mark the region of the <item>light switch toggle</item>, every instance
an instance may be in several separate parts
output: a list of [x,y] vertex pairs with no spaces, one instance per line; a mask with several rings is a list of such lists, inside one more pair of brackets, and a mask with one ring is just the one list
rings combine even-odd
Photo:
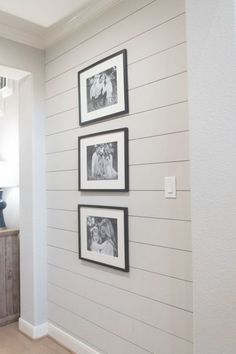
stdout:
[[165,179],[165,197],[168,198],[176,198],[176,177],[174,176],[166,176]]

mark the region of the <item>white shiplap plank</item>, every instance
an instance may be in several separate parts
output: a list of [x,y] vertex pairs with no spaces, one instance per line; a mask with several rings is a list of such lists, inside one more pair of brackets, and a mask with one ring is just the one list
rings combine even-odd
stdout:
[[[182,73],[175,76],[140,87],[130,90],[129,94],[130,114],[133,114],[180,102],[187,100],[187,80],[186,73]],[[52,116],[77,107],[78,103],[78,96],[77,87],[60,95],[54,97],[46,102],[46,114],[48,118]]]
[[[105,121],[93,126],[87,127],[82,127],[47,136],[46,139],[46,149],[47,153],[77,148],[77,140],[78,136],[81,136],[102,131],[108,131],[114,129],[114,123],[116,128],[129,127],[129,139],[131,140],[158,135],[180,132],[188,130],[188,107],[187,102],[181,103],[166,107],[137,114],[122,117],[114,121],[110,120]],[[46,122],[53,119],[55,124],[55,120],[58,116],[47,118]],[[59,124],[61,128],[61,121],[65,118],[59,115]],[[70,115],[74,116],[74,112],[72,110]]]
[[[188,131],[176,134],[171,134],[130,141],[129,144],[129,164],[132,165],[154,163],[159,163],[188,160],[189,159],[188,142]],[[48,154],[46,159],[47,161],[47,171],[62,170],[74,169],[78,168],[78,156],[77,147],[73,150],[63,151]],[[75,144],[75,141],[72,142]],[[68,144],[69,140],[67,140]]]
[[[107,31],[101,33],[97,36],[87,41],[67,52],[63,55],[59,57],[52,62],[47,64],[46,69],[46,79],[48,80],[64,71],[73,67],[77,61],[82,62],[97,55],[99,49],[99,53],[106,52],[108,48],[115,47],[128,40],[144,32],[149,30],[153,27],[157,26],[179,15],[184,13],[184,0],[175,0],[174,5],[172,0],[161,0],[154,2],[149,6],[127,18],[126,18],[121,22],[107,29]],[[147,17],[149,21],[145,21]],[[99,42],[99,48],[97,45]]]
[[129,96],[130,112],[132,114],[152,109],[159,107],[170,105],[176,103],[187,100],[187,79],[186,72],[169,78],[162,81],[159,81],[152,84],[140,87],[131,91]]
[[48,245],[49,245],[53,246],[72,251],[74,252],[78,250],[78,236],[76,232],[68,231],[64,230],[56,229],[49,227],[48,230]]
[[[145,243],[140,243],[136,242],[130,242],[129,248],[130,258],[130,264],[132,267],[139,268],[149,271],[167,275],[184,279],[191,279],[192,275],[191,257],[191,253],[187,251],[167,248],[165,247],[157,247],[153,245],[143,244]],[[49,229],[49,239],[52,245],[76,252],[78,251],[78,245],[75,241],[75,236],[70,232],[61,231],[53,229]],[[67,247],[67,241],[70,241],[72,238],[72,242]],[[135,238],[132,235],[131,239]]]
[[46,49],[45,59],[46,63],[53,61],[56,57],[61,55],[76,46],[85,41],[87,41],[91,38],[95,36],[100,32],[105,31],[109,27],[120,21],[125,17],[132,15],[135,11],[142,11],[143,7],[147,6],[154,0],[131,0],[127,2],[122,2],[116,7],[111,9],[106,12],[106,16],[100,16],[93,19],[93,25],[89,22],[83,26],[83,30],[77,31],[73,33],[65,40],[60,41]]
[[73,170],[78,169],[78,155],[76,150],[71,150],[73,151],[66,151],[53,154],[47,155],[46,160],[46,171],[52,171],[69,170]]
[[75,211],[77,208],[77,204],[101,205],[114,206],[123,206],[129,208],[129,214],[133,216],[155,217],[160,218],[167,218],[183,220],[190,220],[190,192],[178,192],[178,197],[175,199],[165,199],[163,191],[133,191],[128,193],[117,193],[114,198],[114,193],[108,193],[101,196],[101,193],[61,191],[47,191],[48,204],[48,208],[55,209]]
[[[51,265],[48,265],[48,279],[50,283],[86,298],[121,313],[146,323],[157,328],[162,328],[174,333],[185,338],[192,338],[191,330],[192,326],[191,319],[192,321],[192,285],[189,283],[166,277],[152,275],[152,278],[155,283],[158,290],[157,299],[153,300],[118,287],[82,275]],[[134,283],[135,274],[131,269],[131,274],[132,282]],[[164,303],[160,300],[165,299]],[[186,331],[186,325],[188,328]]]
[[192,254],[185,251],[147,245],[136,243],[130,243],[130,263],[133,267],[153,272],[157,272],[163,274],[183,279],[192,280]]
[[46,113],[47,117],[53,116],[53,115],[62,113],[72,109],[78,106],[78,96],[77,89],[73,89],[65,92],[62,94],[53,98],[46,102],[45,107],[46,105]]
[[[145,165],[136,165],[130,166],[129,170],[130,174],[130,190],[164,190],[164,176],[176,176],[177,184],[177,190],[190,190],[189,167],[189,162],[178,162],[176,163],[155,164]],[[77,169],[73,171],[68,171],[48,172],[46,177],[47,183],[47,190],[78,190],[78,174]]]
[[[156,245],[172,248],[187,250],[191,250],[191,223],[187,221],[180,221],[165,219],[155,219],[129,216],[129,237],[130,241]],[[78,232],[78,222],[77,211],[73,211],[55,210],[49,209],[47,214],[48,226],[53,228]],[[71,249],[71,245],[67,246]]]
[[70,292],[50,284],[48,288],[48,294],[49,300],[65,308],[66,300],[68,298],[68,309],[72,312],[81,317],[86,318],[93,323],[124,339],[136,344],[153,353],[162,342],[162,349],[165,353],[168,342],[176,342],[176,344],[184,342],[182,339],[174,337],[166,333],[159,329],[153,327],[129,317],[107,308],[99,304],[78,296]]
[[145,165],[136,165],[130,166],[129,173],[130,171],[130,190],[164,190],[164,180],[165,176],[176,176],[177,186],[177,190],[190,190],[189,164],[189,162],[178,162],[176,163],[155,164]]
[[[119,296],[126,295],[126,298],[129,299],[127,305],[132,303],[132,295],[135,301],[131,308],[133,312],[138,311],[139,305],[142,307],[140,302],[141,300],[136,296],[141,296],[142,300],[146,305],[150,301],[155,301],[159,303],[163,303],[163,305],[156,304],[157,313],[160,312],[160,317],[163,321],[166,315],[170,319],[173,312],[170,307],[165,305],[170,305],[191,311],[192,309],[192,283],[171,277],[155,273],[144,271],[140,269],[131,268],[129,273],[123,273],[109,268],[96,265],[89,262],[79,260],[77,254],[61,249],[53,247],[48,247],[48,260],[49,264],[72,273],[78,276],[78,274],[83,278],[87,278],[94,282],[94,287],[98,286],[96,282],[106,284],[110,287],[107,296],[114,294],[113,287],[126,291]],[[114,308],[118,309],[125,305],[121,302]],[[146,319],[153,316],[150,314],[146,314]],[[184,317],[186,313],[178,311],[175,313],[181,313]],[[151,320],[151,322],[156,321],[155,324],[159,319]],[[69,273],[67,277],[73,277]],[[148,302],[143,301],[144,297]],[[166,310],[163,313],[161,308]],[[128,296],[127,292],[131,294],[131,296]],[[50,282],[53,282],[52,277]],[[85,289],[84,292],[89,291]],[[96,291],[94,295],[96,297]]]
[[48,209],[47,212],[47,225],[50,227],[65,230],[63,229],[77,232],[78,230],[78,220],[77,211],[73,211],[57,210]]
[[45,129],[46,135],[49,135],[57,133],[75,129],[78,128],[79,124],[79,116],[78,109],[77,107],[73,109],[54,116],[48,117],[45,121]]
[[[129,127],[129,135],[130,139],[134,139],[142,137],[145,137],[186,130],[188,130],[188,106],[187,102],[184,102],[136,114],[120,117],[115,120],[105,120],[97,125],[92,125],[88,127],[78,128],[78,114],[77,109],[66,112],[66,113],[57,115],[46,119],[46,129],[48,136],[46,141],[47,143],[47,153],[56,149],[52,146],[63,140],[67,140],[67,134],[74,142],[76,136],[94,133],[101,131],[113,130],[115,125],[116,128]],[[63,149],[60,144],[58,149]],[[66,130],[70,130],[67,133]],[[58,135],[57,137],[53,135]]]
[[150,219],[138,217],[129,217],[129,237],[130,241],[150,244],[179,249],[188,250],[190,251],[192,249],[191,240],[191,222],[182,221],[159,219]]
[[[137,42],[137,38],[134,39],[126,44],[125,48],[127,49],[128,55],[127,59],[128,63],[128,79],[130,89],[145,84],[152,81],[159,80],[177,73],[186,70],[187,66],[186,61],[186,43],[183,43],[184,38],[177,38],[175,43],[173,45],[173,38],[171,38],[170,46],[162,51],[158,51],[159,47],[156,48],[157,44],[153,46],[154,39],[146,43],[145,38],[148,34],[146,33],[139,37],[141,46],[149,44],[150,48],[147,57],[144,57],[143,51],[139,53],[140,57],[134,56],[131,51],[136,49],[133,46],[133,41]],[[77,78],[77,72],[90,64],[94,63],[94,59],[87,63],[76,67],[47,82],[46,83],[46,97],[48,101],[53,96],[54,96],[76,87],[78,83]],[[170,31],[170,27],[176,27],[176,22],[179,26],[179,18],[169,22],[169,26],[166,26],[166,32]],[[159,43],[157,38],[158,34],[157,29],[153,29],[153,36],[155,36],[156,43]],[[111,53],[107,53],[106,55],[115,53],[111,49]],[[98,60],[101,59],[105,56],[99,56]],[[119,50],[123,49],[123,44]],[[153,71],[150,71],[150,67],[152,67]],[[166,41],[166,46],[169,44]],[[161,30],[159,27],[159,33]]]
[[143,139],[130,141],[129,146],[129,155],[130,165],[139,164],[143,164],[161,162],[165,162],[187,160],[189,159],[189,146],[188,148],[189,140],[188,141],[189,135],[187,131],[182,133],[165,135]]
[[[135,242],[131,242],[129,246],[130,262],[130,266],[135,268],[166,275],[171,277],[175,277],[179,279],[190,280],[192,279],[191,253],[187,251],[166,248],[164,247],[158,247],[151,245],[140,244]],[[79,247],[75,247],[72,251],[77,253]],[[64,241],[64,245],[62,248],[66,247]],[[57,234],[55,230],[54,234]],[[68,237],[71,237],[70,233]],[[73,247],[70,245],[70,249]],[[56,240],[54,236],[54,241]],[[72,244],[76,245],[75,243]]]
[[77,338],[78,338],[92,346],[99,349],[101,353],[118,354],[122,353],[131,354],[147,354],[148,352],[127,341],[126,341],[111,333],[92,323],[86,319],[78,316],[67,310],[49,301],[48,310],[49,320],[65,329],[64,328]]
[[[129,87],[130,89],[147,84],[151,82],[163,79],[167,77],[175,75],[181,72],[186,71],[187,67],[186,58],[186,44],[184,43],[168,50],[141,60],[130,65],[128,69]],[[154,70],[149,70],[151,66]]]
[[79,117],[78,110],[79,109],[75,108],[69,111],[65,112],[64,112],[55,116],[53,116],[45,120],[45,130],[46,134],[51,134],[62,131],[74,129],[78,127],[79,125]]
[[78,188],[78,174],[77,170],[73,170],[71,171],[66,171],[48,172],[46,176],[47,190],[77,190]]

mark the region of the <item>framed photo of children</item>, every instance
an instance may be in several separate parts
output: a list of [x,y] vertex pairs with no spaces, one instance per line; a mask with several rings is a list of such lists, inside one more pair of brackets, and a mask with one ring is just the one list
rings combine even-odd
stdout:
[[127,272],[129,271],[128,239],[128,209],[126,208],[119,207],[84,205],[78,205],[79,231],[79,258],[85,260],[118,269]]
[[79,118],[81,126],[92,123],[96,121],[114,117],[128,113],[128,91],[127,68],[127,52],[125,49],[95,63],[88,67],[78,72],[78,85],[79,107]]
[[79,190],[84,191],[129,191],[128,158],[128,127],[119,129],[97,133],[79,137],[78,139],[79,161]]

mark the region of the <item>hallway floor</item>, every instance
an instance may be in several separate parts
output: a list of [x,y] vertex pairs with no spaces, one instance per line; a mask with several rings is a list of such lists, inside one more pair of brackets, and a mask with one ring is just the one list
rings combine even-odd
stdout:
[[1,327],[0,328],[0,354],[71,354],[71,352],[62,347],[51,339],[47,337],[41,339],[36,341],[31,340],[18,331],[18,327],[17,322]]

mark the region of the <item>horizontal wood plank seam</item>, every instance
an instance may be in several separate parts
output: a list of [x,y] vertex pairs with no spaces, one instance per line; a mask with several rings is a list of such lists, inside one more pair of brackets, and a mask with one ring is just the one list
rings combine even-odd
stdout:
[[67,54],[68,53],[82,44],[83,44],[94,38],[98,35],[104,32],[108,29],[119,23],[142,10],[147,7],[151,5],[153,3],[157,1],[158,0],[151,0],[149,3],[139,8],[132,12],[128,15],[121,18],[120,20],[116,21],[108,26],[105,27],[101,30],[97,32],[91,36],[83,40],[70,48],[69,48],[59,55],[50,60],[45,62],[45,66],[50,63],[54,61],[65,54]]
[[[138,267],[135,267],[130,265],[130,269],[137,269],[148,273],[160,275],[171,278],[187,282],[192,283],[192,280],[186,279],[180,277],[174,276],[168,274],[157,272],[156,272],[142,268]],[[58,246],[53,245],[48,245],[48,247],[49,247],[61,250],[72,253],[78,255],[78,252],[76,251],[71,250],[63,248]],[[184,252],[186,251],[181,251]]]
[[[168,80],[174,77],[183,76],[183,74],[185,74],[188,72],[185,70],[183,71],[182,71],[172,75],[159,79],[157,79],[153,81],[146,83],[128,90],[130,92],[140,88],[152,85],[161,81]],[[63,113],[64,111],[59,111],[61,112],[57,112],[54,114],[53,115],[55,115]],[[52,115],[46,115],[46,118],[48,118],[52,116]],[[69,111],[75,108],[73,107],[67,110],[66,111]],[[74,88],[73,90],[75,90]],[[77,105],[76,107],[78,107]]]
[[[153,165],[168,164],[177,163],[181,163],[190,162],[190,160],[188,159],[184,160],[183,160],[165,161],[153,162],[143,163],[129,164],[130,167],[135,166],[140,166]],[[78,168],[74,168],[76,169],[65,169],[49,170],[44,171],[47,173],[67,172],[70,171],[78,171]]]
[[[179,250],[188,252],[192,252],[192,250],[190,249],[175,247],[168,246],[164,246],[159,244],[155,244],[147,242],[135,241],[130,239],[129,242],[132,243],[136,243],[141,244],[148,245],[156,247],[165,248],[176,250]],[[78,235],[78,230],[67,229],[65,228],[56,227],[51,225],[47,225],[48,230],[49,229],[61,231],[65,231],[66,232],[75,234],[76,239]],[[52,245],[53,247],[53,243],[49,243],[48,241],[48,245]],[[190,234],[189,237],[191,237]]]
[[[153,108],[140,111],[132,113],[127,114],[126,116],[132,116],[148,112],[173,106],[179,104],[183,103],[188,102],[188,99],[183,99],[185,100],[182,100],[175,102],[160,106],[155,107]],[[79,111],[78,110],[78,105],[70,109],[65,110],[61,112],[56,113],[51,115],[46,116],[45,119],[48,119],[64,113],[69,112],[75,110]]]
[[140,33],[132,37],[127,40],[123,41],[116,45],[91,57],[88,59],[87,59],[80,63],[78,63],[65,70],[62,72],[58,73],[58,74],[53,76],[46,80],[45,79],[45,83],[47,83],[52,80],[59,77],[64,74],[76,68],[77,66],[85,64],[89,61],[95,59],[108,52],[109,52],[114,49],[139,37],[144,34],[149,32],[167,23],[176,19],[177,18],[185,15],[185,12],[181,12],[181,13],[159,24],[151,27],[151,28]]
[[[130,214],[127,216],[132,217],[134,217],[147,219],[162,220],[180,221],[187,222],[191,222],[191,219],[184,219],[178,218],[180,219],[175,218],[161,217],[145,216],[141,215],[134,215]],[[61,209],[57,208],[47,207],[47,210],[59,211],[70,212],[77,213],[78,211],[74,209]],[[112,193],[111,191],[110,193]]]
[[95,322],[90,320],[83,316],[76,313],[61,305],[60,305],[53,301],[49,299],[48,298],[48,302],[53,304],[62,309],[72,314],[78,318],[82,319],[87,322],[101,329],[106,332],[119,338],[124,341],[133,345],[135,345],[134,346],[146,351],[146,352],[151,354],[155,354],[155,353],[150,351],[143,347],[123,337],[122,337],[116,333],[113,332],[103,327]]
[[[155,248],[160,248],[172,250],[176,251],[192,253],[192,250],[175,247],[159,245],[160,244],[155,244],[146,242],[136,241],[129,239],[129,243],[131,244],[132,243],[136,244],[149,246]],[[48,241],[47,245],[50,246],[63,249],[66,250],[70,250],[77,253],[77,251],[74,251],[71,249],[58,246],[56,244],[49,241]],[[56,229],[59,230],[63,231],[72,232],[76,234],[77,236],[78,232],[74,231],[66,230],[65,229],[63,230],[59,228],[55,228],[48,226],[48,228]]]
[[[111,307],[105,305],[99,302],[93,300],[85,296],[79,294],[75,292],[64,288],[52,282],[48,281],[48,284],[52,285],[54,287],[58,288],[74,295],[80,298],[87,300],[87,301],[95,304],[105,308],[111,311],[119,314],[123,316],[131,319],[150,327],[167,334],[178,338],[188,342],[190,343],[194,343],[192,341],[188,339],[181,336],[179,336],[173,333],[156,326],[152,325],[151,324],[132,316],[128,315],[125,313],[117,310]],[[191,313],[193,312],[187,311],[185,311]]]
[[[176,309],[192,314],[194,312],[187,309],[168,303],[146,296],[135,292],[104,281],[93,278],[83,274],[79,272],[75,272],[63,267],[61,267],[52,263],[48,262],[49,266],[72,274],[81,276],[81,277],[104,285],[122,291],[122,292],[132,294],[140,298],[146,299],[154,302],[162,304],[168,307]],[[162,277],[163,277],[172,278],[161,274],[158,274]],[[179,281],[180,282],[185,282],[184,280],[174,279]]]
[[[130,187],[129,192],[163,192],[166,190],[162,189],[131,189]],[[50,188],[46,188],[46,191],[51,192],[55,192],[59,191],[64,192],[77,192],[80,190],[76,189],[67,189],[59,188],[55,189]],[[191,189],[176,189],[177,192],[191,192]]]
[[[142,58],[129,63],[128,62],[128,67],[140,62],[144,61],[152,57],[157,56],[167,51],[177,47],[186,43],[186,41],[183,41],[179,43],[171,46],[162,50],[156,52],[152,54],[150,54]],[[74,89],[77,88],[77,84],[76,86],[71,87],[63,91],[59,92],[56,94],[46,97],[45,101],[49,101],[49,100],[58,96]]]
[[[185,100],[184,101],[180,101],[176,103],[166,105],[166,106],[159,107],[152,109],[147,110],[135,113],[132,113],[124,117],[125,118],[129,117],[130,118],[134,118],[134,117],[144,113],[153,112],[151,111],[156,111],[170,107],[176,106],[187,103],[189,101]],[[72,131],[77,130],[82,128],[79,125],[73,128],[64,129],[62,130],[47,134],[44,135],[47,137],[55,135],[62,134],[64,134],[63,133]],[[48,119],[52,118],[53,117],[48,117]],[[118,117],[121,119],[124,118],[122,117]],[[102,122],[105,123],[106,123],[106,121]]]
[[[152,139],[158,137],[166,136],[171,135],[175,135],[180,134],[187,133],[190,131],[187,129],[183,130],[182,130],[170,132],[158,134],[147,136],[135,138],[129,139],[129,141],[135,141],[147,139]],[[47,155],[51,155],[55,154],[60,153],[71,151],[77,151],[78,148],[77,147],[75,148],[60,150],[58,150],[44,153]],[[81,135],[80,135],[81,137],[83,136]]]

